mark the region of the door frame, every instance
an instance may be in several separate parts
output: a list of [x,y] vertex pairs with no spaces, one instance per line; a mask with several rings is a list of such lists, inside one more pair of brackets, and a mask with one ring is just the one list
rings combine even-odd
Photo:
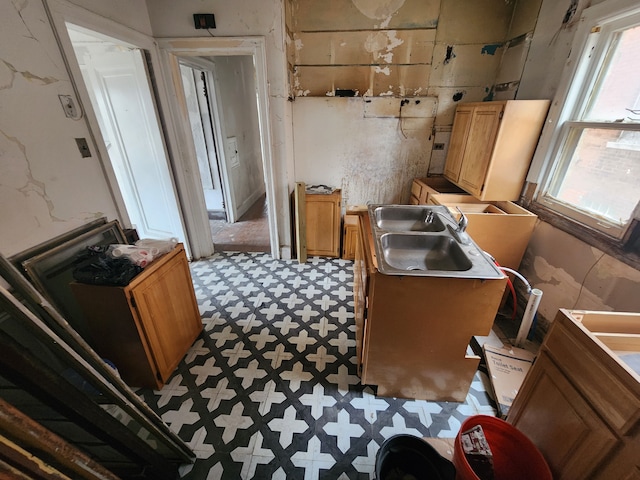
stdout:
[[[271,122],[269,116],[269,102],[266,60],[266,43],[264,37],[200,37],[196,38],[157,38],[166,71],[167,78],[171,78],[173,83],[173,94],[170,101],[174,117],[182,127],[178,134],[181,138],[183,168],[176,170],[176,179],[188,197],[197,194],[202,198],[202,209],[206,216],[206,212],[193,144],[189,140],[191,133],[185,130],[188,126],[188,114],[181,83],[179,64],[180,58],[191,57],[236,56],[252,56],[255,69],[261,149],[266,195],[271,253],[273,258],[280,259],[280,255],[273,162]],[[191,222],[191,215],[198,216],[200,212],[183,209],[187,225]],[[202,238],[191,238],[194,243],[202,240]]]

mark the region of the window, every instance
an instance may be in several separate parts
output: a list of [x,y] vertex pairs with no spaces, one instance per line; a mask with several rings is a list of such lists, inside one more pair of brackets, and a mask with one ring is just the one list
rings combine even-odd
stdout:
[[608,10],[602,4],[586,10],[582,24],[576,35],[572,51],[575,60],[569,62],[571,72],[565,72],[564,86],[559,89],[560,106],[550,113],[546,145],[541,139],[541,146],[547,150],[546,162],[535,201],[549,210],[621,243],[631,237],[640,216],[640,7],[635,6],[616,14],[611,13],[611,3],[631,5],[629,1],[607,2]]

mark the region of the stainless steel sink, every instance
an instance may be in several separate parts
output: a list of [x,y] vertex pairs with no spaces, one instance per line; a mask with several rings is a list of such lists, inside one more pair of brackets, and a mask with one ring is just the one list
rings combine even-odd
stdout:
[[384,259],[391,266],[399,270],[414,271],[436,270],[441,271],[466,271],[472,267],[472,263],[463,251],[456,240],[447,235],[425,235],[406,233],[386,233],[379,237]]
[[505,276],[468,235],[462,235],[457,230],[459,225],[445,206],[418,205],[369,205],[368,210],[373,237],[378,269],[381,273],[391,275],[444,277],[455,278],[496,279]]
[[440,217],[436,216],[428,221],[429,212],[433,210],[428,207],[421,206],[401,205],[389,205],[375,208],[374,212],[374,216],[377,227],[383,230],[393,232],[413,231],[424,232],[441,232],[445,230],[445,226]]

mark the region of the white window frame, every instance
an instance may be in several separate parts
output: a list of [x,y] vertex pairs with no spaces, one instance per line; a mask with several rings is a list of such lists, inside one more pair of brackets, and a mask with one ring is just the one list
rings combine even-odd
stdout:
[[571,131],[577,132],[573,127],[586,128],[607,128],[639,130],[640,125],[623,123],[605,123],[577,121],[588,105],[589,95],[597,79],[597,75],[606,59],[606,54],[613,39],[613,33],[633,23],[640,23],[640,4],[633,0],[610,0],[584,10],[581,20],[573,41],[571,53],[567,61],[557,93],[550,110],[527,180],[537,185],[534,197],[535,203],[559,215],[618,240],[623,239],[628,233],[626,228],[635,224],[634,219],[640,219],[640,208],[636,207],[631,219],[623,228],[604,219],[573,208],[554,199],[546,194],[556,173],[564,158],[563,149],[573,141],[575,146],[579,134],[572,135]]

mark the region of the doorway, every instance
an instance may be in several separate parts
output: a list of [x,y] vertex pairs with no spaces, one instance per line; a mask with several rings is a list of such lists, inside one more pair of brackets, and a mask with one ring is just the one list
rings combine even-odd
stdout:
[[270,248],[264,179],[262,164],[258,110],[253,60],[251,56],[235,56],[178,58],[183,92],[208,215],[215,251],[246,251],[269,252]]
[[[231,230],[240,228],[245,220],[253,221],[252,215],[256,210],[260,211],[268,232],[269,250],[274,258],[281,258],[278,232],[272,157],[271,132],[268,103],[268,87],[266,73],[266,55],[264,39],[260,37],[246,38],[218,38],[158,39],[168,71],[166,75],[173,80],[175,96],[173,108],[183,132],[185,169],[178,173],[178,181],[184,185],[193,185],[201,181],[188,172],[200,172],[189,120],[189,111],[182,83],[182,65],[192,62],[202,68],[202,62],[207,62],[210,67],[207,74],[211,81],[208,98],[213,120],[214,138],[217,149],[225,212]],[[185,211],[185,221],[189,223],[189,217],[193,212]],[[247,251],[242,244],[236,250]],[[216,249],[230,249],[226,246]],[[264,202],[262,208],[258,202]]]

